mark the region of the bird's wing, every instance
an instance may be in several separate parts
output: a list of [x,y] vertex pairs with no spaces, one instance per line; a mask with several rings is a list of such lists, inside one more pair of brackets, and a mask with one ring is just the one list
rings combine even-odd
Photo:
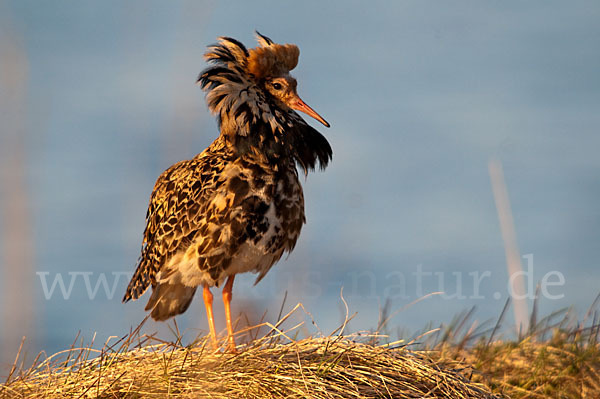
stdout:
[[189,246],[197,233],[197,220],[201,215],[211,191],[214,181],[209,174],[203,172],[210,157],[195,157],[197,158],[176,163],[164,172],[157,180],[152,192],[146,217],[146,225],[140,258],[135,272],[129,284],[123,302],[132,299],[136,299],[143,294],[148,287],[156,285],[156,275],[167,260],[181,248]]

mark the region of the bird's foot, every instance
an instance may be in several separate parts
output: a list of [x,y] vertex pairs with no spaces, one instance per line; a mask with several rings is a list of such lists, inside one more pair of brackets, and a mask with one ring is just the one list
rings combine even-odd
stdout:
[[233,336],[229,336],[228,339],[228,343],[226,351],[230,353],[236,354],[238,353],[234,339],[234,337]]

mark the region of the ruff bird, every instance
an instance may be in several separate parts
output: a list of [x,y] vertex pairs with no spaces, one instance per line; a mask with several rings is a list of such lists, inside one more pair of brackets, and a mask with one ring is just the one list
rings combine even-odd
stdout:
[[326,138],[303,120],[296,111],[301,111],[328,127],[328,123],[297,95],[297,81],[288,73],[298,64],[299,48],[292,44],[278,44],[256,32],[259,47],[248,49],[236,39],[220,37],[218,43],[209,47],[204,57],[210,65],[200,75],[196,83],[205,91],[208,108],[217,117],[220,134],[210,146],[192,159],[176,163],[163,172],[156,182],[149,201],[140,259],[122,302],[138,299],[150,286],[153,290],[145,309],[153,319],[161,321],[182,313],[188,308],[198,287],[202,286],[212,344],[217,347],[210,288],[224,283],[223,291],[229,350],[236,351],[230,305],[235,274],[250,272],[258,274],[255,284],[259,282],[284,253],[292,251],[305,221],[303,191],[299,180],[297,166],[305,176],[317,166],[324,169],[332,158],[332,150]]

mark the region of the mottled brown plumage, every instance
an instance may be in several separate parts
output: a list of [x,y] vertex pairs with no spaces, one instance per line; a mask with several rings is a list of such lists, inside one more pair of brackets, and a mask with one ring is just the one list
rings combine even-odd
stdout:
[[324,168],[331,159],[332,152],[327,140],[300,117],[294,110],[306,112],[328,126],[326,122],[300,99],[296,92],[296,81],[288,72],[296,65],[299,52],[296,46],[275,44],[269,38],[258,34],[260,47],[249,51],[239,42],[230,38],[220,38],[219,44],[211,46],[205,56],[212,65],[199,76],[198,83],[207,93],[207,102],[211,111],[216,114],[220,125],[220,135],[205,151],[190,160],[182,161],[170,167],[158,178],[150,199],[140,260],[123,298],[124,302],[138,298],[151,286],[153,291],[146,308],[157,321],[185,312],[198,286],[203,286],[211,330],[214,339],[210,287],[219,285],[228,278],[224,291],[230,341],[233,345],[229,306],[234,274],[251,271],[258,274],[258,283],[283,254],[293,249],[305,221],[303,191],[298,179],[297,164],[306,173],[318,164]]

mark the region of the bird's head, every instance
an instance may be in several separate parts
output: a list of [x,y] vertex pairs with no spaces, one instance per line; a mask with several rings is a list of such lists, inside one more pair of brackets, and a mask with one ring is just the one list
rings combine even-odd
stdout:
[[297,66],[299,54],[299,50],[297,46],[292,44],[280,44],[274,43],[271,39],[256,32],[259,47],[249,50],[249,54],[246,67],[249,74],[252,78],[265,92],[269,94],[279,107],[292,109],[303,112],[317,120],[327,127],[331,126],[322,117],[302,100],[297,93],[297,82],[295,78],[291,76],[289,72]]
[[312,117],[327,127],[330,127],[329,123],[301,99],[297,93],[297,80],[287,73],[283,76],[275,77],[265,79],[264,84],[265,89],[275,100],[279,102],[281,106],[300,111]]
[[329,128],[328,122],[302,100],[297,93],[297,80],[289,74],[298,64],[299,50],[296,45],[274,43],[271,39],[256,32],[259,46],[249,50],[237,40],[226,37],[218,38],[220,43],[210,46],[204,57],[213,65],[202,72],[197,82],[206,93],[207,102],[210,110],[218,116],[221,132],[240,147],[260,147],[268,153],[291,155],[305,170],[314,168],[317,159],[323,168],[331,158],[332,152],[327,140],[318,132],[307,124],[295,111],[303,112]]

